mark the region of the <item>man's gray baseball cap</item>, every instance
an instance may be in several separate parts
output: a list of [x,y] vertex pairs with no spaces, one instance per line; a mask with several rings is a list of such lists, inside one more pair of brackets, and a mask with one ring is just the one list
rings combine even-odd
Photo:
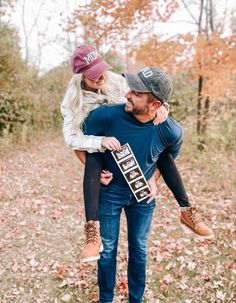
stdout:
[[160,101],[163,103],[167,101],[169,101],[168,100],[172,94],[173,88],[173,83],[171,79],[167,73],[160,68],[152,68],[146,67],[141,70],[136,74],[123,74],[125,78],[130,89],[137,92],[151,93],[152,94]]

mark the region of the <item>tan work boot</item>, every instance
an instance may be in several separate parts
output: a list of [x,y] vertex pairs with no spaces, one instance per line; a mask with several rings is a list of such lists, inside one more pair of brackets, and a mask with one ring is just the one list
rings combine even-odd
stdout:
[[84,231],[85,235],[85,245],[81,253],[80,258],[80,262],[87,262],[97,260],[101,257],[99,253],[103,251],[102,243],[100,235],[100,230],[99,221],[95,221],[89,220],[85,225]]
[[214,235],[213,231],[202,222],[199,215],[198,216],[197,211],[195,207],[188,207],[190,208],[186,208],[186,210],[182,210],[181,213],[180,220],[181,226],[185,232],[190,233],[194,233],[198,238],[207,239],[211,239],[215,236]]

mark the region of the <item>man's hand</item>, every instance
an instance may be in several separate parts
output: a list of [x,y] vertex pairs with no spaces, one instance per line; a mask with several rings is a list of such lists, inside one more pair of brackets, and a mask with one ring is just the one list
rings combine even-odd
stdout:
[[158,125],[158,124],[163,122],[168,118],[169,110],[170,107],[168,103],[165,103],[161,105],[156,111],[156,116],[153,122],[154,125]]
[[157,169],[156,168],[152,176],[148,181],[148,182],[150,189],[150,194],[148,195],[149,199],[148,198],[147,204],[148,204],[153,200],[154,200],[157,194],[157,180],[159,179],[160,175],[161,175],[159,170]]
[[113,174],[111,172],[104,170],[102,170],[100,178],[100,183],[104,185],[108,185],[111,181],[113,178]]
[[103,138],[101,143],[102,147],[104,147],[109,150],[119,151],[121,150],[121,146],[119,141],[114,137],[105,137]]
[[149,199],[147,200],[147,204],[148,204],[153,200],[156,198],[157,192],[157,186],[156,182],[152,182],[148,181],[149,187],[150,187],[150,191],[151,191],[149,195],[148,194]]

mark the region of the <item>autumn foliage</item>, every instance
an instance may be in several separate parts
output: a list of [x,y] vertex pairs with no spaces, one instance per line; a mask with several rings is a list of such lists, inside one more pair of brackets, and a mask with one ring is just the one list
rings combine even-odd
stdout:
[[188,74],[185,85],[197,84],[197,88],[193,94],[195,94],[197,118],[197,134],[205,137],[208,123],[211,102],[223,98],[233,99],[236,73],[236,61],[235,50],[236,40],[235,35],[223,32],[224,24],[215,24],[215,13],[213,0],[202,0],[196,2],[198,8],[193,16],[187,3],[183,0],[184,7],[190,14],[197,28],[195,33],[178,34],[172,37],[162,37],[158,31],[158,22],[168,22],[180,6],[180,1],[147,1],[127,0],[101,1],[92,1],[88,4],[79,5],[73,14],[66,28],[67,31],[74,31],[77,27],[82,25],[84,43],[93,43],[99,48],[105,45],[120,55],[123,51],[125,57],[126,69],[132,70],[131,61],[135,62],[134,67],[147,66],[161,66],[171,73],[176,80],[184,74]]
[[[184,125],[185,136],[181,154],[177,160],[179,169],[192,204],[197,206],[205,221],[214,231],[216,237],[212,240],[197,241],[194,237],[186,236],[179,226],[179,209],[173,196],[164,183],[159,179],[157,203],[148,246],[147,281],[144,302],[153,303],[230,303],[235,302],[235,218],[235,174],[236,160],[235,156],[236,112],[235,88],[236,72],[235,41],[236,27],[229,28],[226,32],[220,24],[214,26],[213,0],[97,0],[83,1],[63,25],[68,34],[81,32],[76,41],[95,44],[116,71],[133,71],[145,65],[159,65],[173,75],[175,90],[170,102],[172,115]],[[97,269],[95,263],[81,264],[79,258],[84,240],[83,166],[64,143],[60,125],[62,121],[59,106],[72,73],[68,61],[41,76],[35,66],[29,66],[22,57],[17,32],[2,22],[7,6],[12,7],[16,0],[1,0],[0,5],[0,204],[0,228],[1,232],[0,245],[1,260],[0,279],[0,303],[27,302],[83,302],[90,303],[99,301],[97,282]],[[196,24],[196,31],[166,37],[159,34],[158,22],[168,22],[180,7],[181,3],[196,4],[199,9],[193,17]],[[118,303],[128,301],[127,268],[128,255],[126,221],[123,215],[121,220],[115,295]],[[196,147],[206,147],[200,154]],[[28,144],[28,139],[34,137]]]
[[202,76],[205,80],[205,84],[203,88],[202,95],[206,97],[209,96],[213,99],[221,98],[226,95],[229,97],[233,97],[232,90],[235,84],[236,66],[236,57],[235,53],[236,41],[236,36],[224,36],[223,33],[218,32],[214,32],[209,36],[202,34],[197,37],[193,45],[195,53],[192,64],[193,69],[195,77]]
[[[165,69],[173,76],[176,88],[170,103],[177,106],[172,106],[172,112],[181,112],[180,119],[187,119],[189,114],[193,115],[197,135],[201,137],[200,144],[202,148],[212,120],[221,117],[231,124],[229,130],[230,134],[235,127],[231,122],[235,112],[236,63],[235,48],[236,44],[234,20],[227,21],[228,27],[226,31],[222,20],[218,19],[215,0],[198,0],[194,2],[185,0],[113,0],[91,0],[77,5],[75,10],[66,20],[62,20],[63,28],[69,35],[73,33],[76,37],[78,44],[87,43],[94,44],[109,63],[114,67],[114,71],[127,71],[132,72],[143,66],[159,66]],[[66,63],[50,72],[44,77],[38,77],[38,70],[34,67],[29,67],[21,57],[17,35],[14,30],[4,29],[4,24],[0,23],[1,34],[0,75],[2,80],[0,97],[5,101],[0,110],[0,135],[20,133],[19,137],[26,137],[34,130],[57,126],[60,120],[59,104],[63,96],[68,80],[71,75],[69,65]],[[181,9],[191,13],[191,4],[195,4],[195,14],[191,16],[196,26],[196,30],[184,34],[162,35],[159,29],[159,24],[170,22],[172,17]],[[15,1],[6,1],[0,5],[1,13],[0,17],[5,14],[6,7],[12,7]]]
[[[136,36],[139,40],[141,35],[148,33],[148,32],[152,26],[155,19],[159,19],[162,21],[168,20],[173,13],[178,7],[178,2],[174,0],[169,0],[165,1],[161,0],[158,1],[154,0],[144,0],[140,1],[134,0],[117,0],[115,1],[111,0],[107,1],[101,0],[97,1],[93,0],[88,4],[78,5],[66,27],[66,31],[74,31],[78,26],[82,25],[84,33],[83,38],[84,42],[94,43],[98,48],[106,43],[113,45],[118,41],[125,41],[129,44],[131,36]],[[133,31],[139,32],[134,34]]]

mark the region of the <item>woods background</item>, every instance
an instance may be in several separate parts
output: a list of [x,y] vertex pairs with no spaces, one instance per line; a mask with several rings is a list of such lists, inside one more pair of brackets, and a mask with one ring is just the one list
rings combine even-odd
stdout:
[[[24,272],[16,277],[20,270],[20,259],[13,253],[14,247],[14,232],[19,220],[13,211],[24,212],[28,204],[32,212],[43,216],[49,214],[49,224],[59,223],[57,230],[60,236],[60,226],[67,217],[63,216],[64,208],[50,204],[53,197],[63,203],[69,203],[71,213],[78,213],[77,204],[78,196],[82,206],[81,185],[75,179],[81,178],[82,168],[63,144],[61,130],[62,120],[59,108],[71,75],[70,56],[79,44],[93,44],[117,72],[132,72],[143,66],[160,66],[172,75],[175,83],[175,90],[170,102],[172,116],[183,124],[185,132],[185,140],[179,164],[190,196],[218,231],[218,242],[203,245],[211,257],[208,265],[204,264],[204,253],[195,248],[195,258],[189,253],[186,258],[188,262],[186,276],[191,286],[185,294],[187,280],[183,280],[178,287],[173,283],[179,278],[175,269],[180,265],[163,260],[165,249],[170,252],[171,241],[162,242],[160,231],[169,221],[165,219],[163,225],[153,224],[161,238],[154,239],[152,245],[162,251],[158,266],[151,262],[150,269],[158,273],[155,281],[161,281],[158,286],[149,281],[149,291],[146,296],[146,302],[202,302],[234,302],[233,280],[234,274],[232,257],[235,246],[234,230],[235,212],[233,205],[236,184],[235,171],[236,121],[236,26],[235,6],[231,1],[199,0],[192,1],[186,0],[107,0],[75,1],[73,9],[58,11],[59,2],[41,0],[34,2],[35,8],[29,15],[29,1],[1,0],[0,5],[0,129],[1,183],[0,187],[2,236],[0,244],[4,264],[0,273],[8,279],[2,278],[0,302],[94,302],[98,299],[96,290],[91,290],[92,268],[72,264],[64,259],[52,264],[51,268],[37,270],[46,276],[49,271],[53,277],[50,286],[45,287],[26,271],[26,281],[19,287],[18,278],[24,276]],[[53,56],[46,53],[49,45],[63,50],[63,59],[60,65],[50,69],[45,66],[45,59],[53,61]],[[160,24],[176,27],[178,22],[184,23],[189,32],[166,35],[159,31]],[[161,184],[160,191],[166,204],[160,212],[167,213],[173,202],[167,190]],[[126,279],[121,275],[118,280],[119,300],[125,300],[127,293]],[[42,168],[49,172],[39,176],[45,184],[43,192],[34,178]],[[59,23],[61,35],[47,36],[54,22]],[[178,10],[185,11],[186,20],[172,21]],[[199,266],[199,276],[203,284],[194,279],[195,266]],[[39,266],[34,257],[29,260],[31,270]],[[215,250],[223,252],[221,257],[216,263]],[[178,256],[186,250],[177,246],[175,252]],[[67,231],[73,233],[73,244],[78,240],[68,224]],[[82,209],[78,221],[74,220],[75,226],[81,225]],[[66,273],[72,273],[70,284]],[[58,290],[58,279],[64,282]],[[32,292],[27,292],[30,279]],[[47,184],[54,188],[57,193],[51,191]],[[48,178],[50,174],[55,177],[54,181]],[[62,186],[58,176],[66,183]],[[7,225],[10,217],[13,226]],[[168,225],[168,231],[172,234],[173,230]],[[31,246],[34,251],[36,239]],[[186,240],[190,250],[192,244]],[[64,1],[66,8],[70,1]],[[178,259],[182,266],[185,261]],[[59,243],[55,242],[55,252]],[[181,237],[177,232],[175,239]],[[45,195],[42,202],[39,197]],[[77,169],[70,169],[76,164]],[[153,256],[153,263],[158,260]],[[208,282],[208,290],[204,289]],[[74,275],[79,278],[73,280]],[[67,250],[71,249],[68,243]]]

